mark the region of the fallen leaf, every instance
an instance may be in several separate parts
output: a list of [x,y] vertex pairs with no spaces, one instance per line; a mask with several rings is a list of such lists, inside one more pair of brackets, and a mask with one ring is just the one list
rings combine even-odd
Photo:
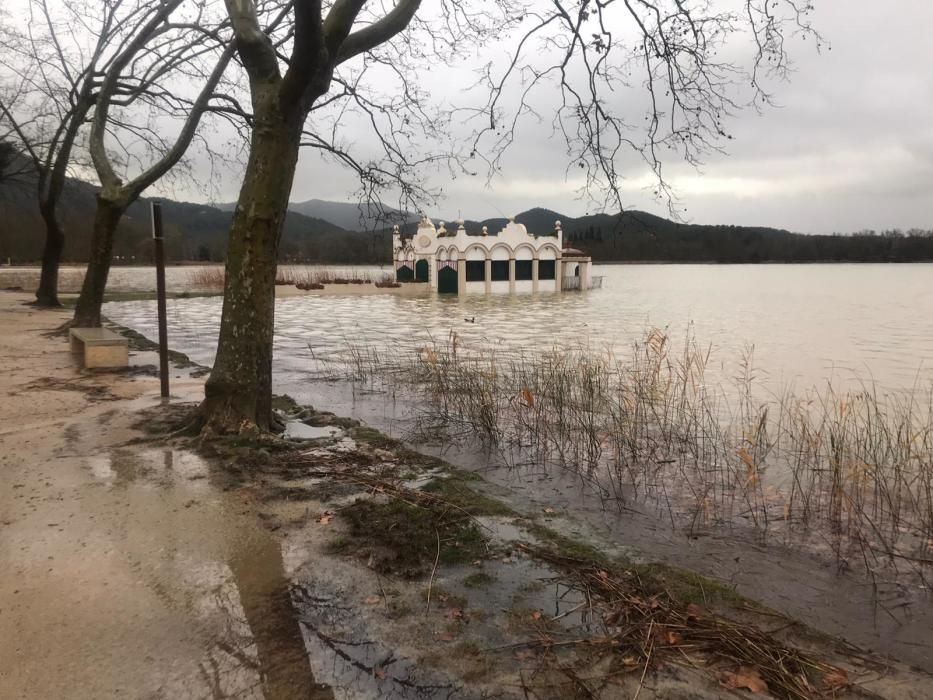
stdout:
[[625,611],[620,608],[616,610],[608,613],[604,617],[604,622],[608,625],[613,626],[618,624],[621,620],[625,618]]
[[686,611],[689,617],[696,618],[700,618],[706,616],[707,613],[704,607],[694,603],[690,603],[687,607]]
[[325,512],[319,517],[318,522],[322,524],[330,524],[333,518],[333,514],[329,512]]
[[764,693],[768,692],[768,687],[765,681],[761,677],[757,669],[745,666],[740,666],[736,672],[724,672],[720,677],[720,682],[723,687],[730,689],[743,689],[748,690],[753,693]]
[[847,673],[842,669],[835,669],[826,673],[823,678],[823,686],[828,690],[840,690],[849,686],[850,684]]
[[557,512],[554,508],[546,507],[542,509],[545,514],[553,514]]
[[373,672],[374,676],[379,679],[385,679],[386,677],[386,671],[383,669],[379,668],[375,668]]
[[639,666],[640,662],[636,657],[632,656],[625,656],[621,659],[624,666],[630,667]]
[[541,619],[542,615],[543,614],[539,611],[534,611],[531,616],[533,620],[537,620]]
[[382,599],[378,596],[370,596],[365,599],[364,602],[367,605],[375,605],[379,603]]
[[683,643],[683,638],[681,634],[677,632],[671,631],[667,631],[664,635],[664,639],[665,643],[669,646],[677,646]]
[[451,608],[448,613],[448,615],[451,619],[460,620],[464,619],[465,615],[463,610],[459,608]]
[[530,389],[526,387],[522,389],[522,396],[525,406],[530,408],[534,406],[534,397]]

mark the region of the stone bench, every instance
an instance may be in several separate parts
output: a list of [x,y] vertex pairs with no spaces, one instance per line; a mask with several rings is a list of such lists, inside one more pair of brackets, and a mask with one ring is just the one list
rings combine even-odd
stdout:
[[84,367],[89,368],[103,368],[126,367],[128,363],[128,339],[110,330],[103,328],[71,328],[69,333],[72,352],[79,352],[83,350],[84,358]]

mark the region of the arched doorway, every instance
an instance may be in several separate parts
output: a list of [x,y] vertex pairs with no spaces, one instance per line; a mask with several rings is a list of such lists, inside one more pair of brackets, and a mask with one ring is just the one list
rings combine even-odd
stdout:
[[456,262],[451,263],[449,262],[438,270],[438,293],[449,294],[458,294],[458,271],[456,266]]
[[428,261],[424,259],[419,259],[415,265],[415,281],[420,282],[427,282],[429,279],[429,266]]
[[402,263],[397,270],[396,277],[398,282],[410,282],[414,280],[414,272],[411,267],[409,267],[408,263]]

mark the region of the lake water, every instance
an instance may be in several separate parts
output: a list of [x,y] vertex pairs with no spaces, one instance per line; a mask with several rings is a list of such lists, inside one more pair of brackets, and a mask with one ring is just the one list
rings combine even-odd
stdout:
[[[624,353],[652,327],[666,330],[676,345],[689,332],[702,347],[710,346],[711,371],[725,380],[737,372],[742,353],[753,346],[755,368],[775,388],[790,383],[807,388],[831,377],[872,379],[885,389],[903,389],[933,380],[933,264],[882,265],[635,265],[597,266],[593,274],[604,275],[603,289],[580,293],[447,297],[428,294],[416,297],[302,296],[278,300],[276,312],[276,368],[289,374],[312,369],[312,349],[316,356],[343,352],[348,341],[379,346],[410,346],[433,341],[444,342],[454,330],[462,344],[481,349],[533,351],[573,343]],[[212,361],[222,302],[218,297],[169,300],[171,344],[208,365]],[[155,301],[108,304],[105,314],[154,338],[156,328]],[[146,289],[154,283],[154,274],[144,268],[116,269],[111,289]],[[169,289],[183,292],[192,268],[175,268],[169,272]]]

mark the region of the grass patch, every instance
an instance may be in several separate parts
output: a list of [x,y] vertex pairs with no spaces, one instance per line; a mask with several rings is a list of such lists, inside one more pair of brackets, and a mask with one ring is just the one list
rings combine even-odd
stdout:
[[647,591],[655,593],[664,591],[674,600],[684,605],[691,603],[706,605],[721,603],[759,607],[726,584],[693,571],[682,569],[659,562],[642,563],[625,558],[612,558],[594,546],[560,534],[537,522],[526,525],[527,531],[543,543],[550,550],[561,557],[578,561],[582,565],[590,565],[603,568],[609,571],[626,571],[636,574]]
[[465,577],[462,582],[465,587],[470,588],[485,588],[491,585],[495,581],[495,577],[483,571],[473,573]]
[[[125,292],[105,292],[103,299],[103,303],[113,302],[136,301],[143,301],[156,300],[157,296],[156,292],[150,291],[127,291]],[[183,299],[201,297],[220,296],[220,293],[202,292],[166,292],[166,298],[173,299]],[[64,294],[59,296],[63,307],[70,308],[75,308],[79,294]]]
[[597,548],[591,545],[560,534],[549,528],[537,522],[532,521],[524,525],[525,529],[533,536],[548,546],[550,550],[562,557],[590,563],[600,566],[609,567],[617,563]]
[[501,501],[480,493],[469,486],[458,472],[448,476],[434,479],[424,487],[424,491],[438,496],[461,509],[474,516],[482,515],[495,516],[510,516],[515,515],[514,511]]
[[443,460],[429,455],[425,455],[408,447],[401,441],[386,435],[380,431],[371,427],[362,425],[356,420],[353,425],[347,426],[349,430],[348,435],[359,444],[374,450],[382,450],[390,452],[397,458],[407,463],[414,470],[440,469],[452,473],[457,471],[453,467]]
[[[130,348],[137,351],[158,352],[159,348],[158,344],[134,330],[111,323],[110,324],[115,330],[128,339]],[[201,370],[206,373],[210,369],[193,361],[186,355],[177,351],[169,349],[168,354],[169,361],[178,368],[193,368]]]
[[367,426],[358,426],[350,431],[350,436],[359,443],[364,444],[372,448],[395,451],[399,449],[406,450],[400,441],[390,437],[375,429]]
[[460,510],[438,507],[419,507],[394,498],[385,502],[361,500],[339,512],[348,526],[347,537],[331,544],[330,550],[335,553],[350,554],[372,560],[375,570],[408,578],[418,578],[429,573],[436,558],[439,564],[450,565],[467,563],[486,556],[486,540],[475,522]]
[[693,603],[706,606],[717,603],[726,603],[732,605],[744,605],[758,608],[756,604],[740,595],[735,589],[720,581],[707,577],[695,572],[656,562],[654,563],[632,564],[626,568],[636,573],[647,584],[654,589],[666,591],[672,599],[683,605]]

